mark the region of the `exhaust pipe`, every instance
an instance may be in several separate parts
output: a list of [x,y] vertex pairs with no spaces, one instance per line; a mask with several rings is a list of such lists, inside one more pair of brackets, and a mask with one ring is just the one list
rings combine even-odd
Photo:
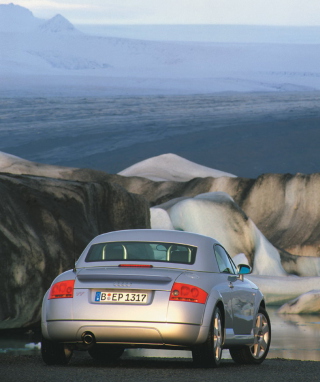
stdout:
[[87,345],[91,345],[95,342],[95,338],[93,334],[94,333],[88,332],[84,332],[81,337],[84,344]]

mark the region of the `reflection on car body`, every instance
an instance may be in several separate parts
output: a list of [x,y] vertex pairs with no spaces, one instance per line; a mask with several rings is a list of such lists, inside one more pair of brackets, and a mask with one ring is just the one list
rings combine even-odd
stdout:
[[214,367],[220,364],[222,349],[227,348],[235,362],[259,364],[266,358],[269,349],[271,337],[271,327],[263,296],[256,285],[242,276],[252,271],[248,265],[236,266],[221,244],[209,237],[187,232],[159,230],[128,230],[112,232],[100,235],[91,241],[78,260],[74,269],[63,273],[54,280],[51,287],[44,297],[42,311],[42,358],[48,364],[67,364],[74,350],[87,350],[92,357],[102,362],[110,362],[120,357],[126,348],[162,348],[191,350],[195,364],[206,367]]

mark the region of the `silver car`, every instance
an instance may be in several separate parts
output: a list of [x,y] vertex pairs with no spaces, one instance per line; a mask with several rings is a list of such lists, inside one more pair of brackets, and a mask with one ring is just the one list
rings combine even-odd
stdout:
[[42,309],[42,355],[44,362],[51,365],[68,363],[74,350],[87,350],[94,359],[103,362],[113,362],[121,356],[125,349],[136,348],[181,349],[192,351],[193,361],[200,367],[217,367],[221,362],[222,349],[228,349],[234,361],[238,363],[259,364],[267,357],[271,338],[271,327],[263,296],[258,287],[242,276],[251,272],[251,268],[246,264],[236,266],[221,244],[212,238],[188,232],[144,229],[112,232],[100,235],[91,241],[77,261],[74,269],[64,272],[55,279],[44,297]]

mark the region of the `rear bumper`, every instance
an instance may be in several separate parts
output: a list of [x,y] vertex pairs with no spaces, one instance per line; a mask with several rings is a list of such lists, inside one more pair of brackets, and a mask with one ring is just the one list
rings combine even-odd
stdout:
[[82,334],[85,332],[90,332],[94,334],[96,343],[104,343],[144,345],[156,345],[191,346],[197,343],[201,326],[197,325],[176,323],[156,323],[134,322],[88,321],[57,320],[57,321],[42,322],[42,332],[45,338],[55,341],[70,343],[82,343]]

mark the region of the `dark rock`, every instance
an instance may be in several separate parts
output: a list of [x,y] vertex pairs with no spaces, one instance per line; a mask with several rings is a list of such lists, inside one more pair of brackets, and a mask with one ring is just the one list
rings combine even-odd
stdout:
[[101,179],[97,182],[47,178],[28,175],[15,175],[1,173],[0,178],[0,191],[1,195],[0,210],[0,256],[1,260],[0,275],[0,329],[24,327],[40,321],[40,309],[43,296],[53,280],[58,274],[73,267],[75,260],[92,238],[99,234],[115,230],[150,227],[149,205],[141,196],[128,193],[124,188]]

